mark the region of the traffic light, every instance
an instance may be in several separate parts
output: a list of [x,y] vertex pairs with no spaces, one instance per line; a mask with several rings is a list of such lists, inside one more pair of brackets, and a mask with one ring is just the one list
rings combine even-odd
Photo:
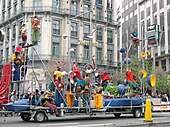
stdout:
[[149,26],[148,25],[147,31],[148,45],[149,46],[157,45],[160,40],[160,32],[159,25],[154,24]]

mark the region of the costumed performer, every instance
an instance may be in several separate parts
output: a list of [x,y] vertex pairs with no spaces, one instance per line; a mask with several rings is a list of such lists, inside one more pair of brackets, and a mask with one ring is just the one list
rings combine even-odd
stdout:
[[54,72],[54,82],[56,87],[55,92],[55,104],[58,106],[62,105],[60,104],[64,102],[63,98],[63,94],[64,82],[62,80],[62,76],[63,78],[62,72],[61,72],[59,67],[57,67],[57,71]]
[[27,29],[25,24],[23,24],[20,30],[22,39],[22,44],[21,45],[22,47],[25,46],[25,45],[27,41]]
[[99,73],[101,82],[103,89],[104,92],[111,78],[109,75],[110,74],[106,74],[108,73],[104,70]]
[[130,70],[126,72],[126,80],[131,88],[134,90],[138,87],[138,85],[135,80],[134,78],[137,77],[133,74],[132,69],[130,69]]
[[60,115],[58,111],[57,106],[54,104],[53,97],[54,96],[52,92],[48,91],[46,91],[43,98],[41,100],[41,104],[46,107],[48,107],[53,110],[56,117],[60,117]]
[[85,80],[84,80],[80,73],[80,68],[78,68],[76,63],[73,63],[73,70],[71,74],[71,78],[73,78],[75,86],[74,88],[74,92],[78,90],[80,90],[78,91],[84,90],[85,85],[86,85],[89,83]]
[[32,37],[32,41],[33,45],[37,45],[38,44],[38,40],[40,25],[40,19],[36,16],[35,15],[31,22],[32,24],[32,31],[33,29]]
[[[15,53],[11,56],[10,61],[13,65],[14,69],[13,76],[13,81],[19,81],[20,79],[20,67],[22,62],[21,59],[21,55],[23,50],[21,46],[17,46],[15,49]],[[19,83],[18,86],[17,90],[19,90]]]

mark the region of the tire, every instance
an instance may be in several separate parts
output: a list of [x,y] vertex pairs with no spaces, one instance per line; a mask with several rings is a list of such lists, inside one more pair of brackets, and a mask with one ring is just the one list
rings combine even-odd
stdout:
[[118,118],[121,116],[121,113],[114,113],[114,115],[117,119]]
[[31,118],[31,114],[27,113],[21,113],[21,115],[20,115],[22,120],[25,121],[29,121]]
[[134,109],[133,114],[134,117],[136,118],[140,118],[142,113],[142,110],[140,109]]
[[34,121],[39,123],[44,121],[46,117],[45,113],[43,112],[37,112],[34,117]]

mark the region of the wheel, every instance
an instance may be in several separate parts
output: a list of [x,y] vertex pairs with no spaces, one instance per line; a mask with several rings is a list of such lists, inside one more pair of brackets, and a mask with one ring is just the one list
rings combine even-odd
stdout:
[[133,114],[134,117],[139,118],[141,117],[142,111],[141,109],[134,109]]
[[21,115],[20,115],[22,120],[25,121],[29,121],[31,118],[31,114],[27,113],[21,113]]
[[34,121],[37,122],[43,122],[45,120],[45,116],[46,117],[44,112],[37,112],[34,117]]
[[118,118],[121,116],[121,113],[114,113],[114,115],[117,119]]

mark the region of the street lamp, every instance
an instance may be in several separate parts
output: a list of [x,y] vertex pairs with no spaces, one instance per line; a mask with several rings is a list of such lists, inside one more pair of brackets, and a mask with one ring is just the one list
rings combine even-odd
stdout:
[[[68,34],[69,35],[63,34],[63,38],[66,39],[68,36],[68,58],[70,62],[69,71],[71,71],[71,56],[70,52],[73,52],[75,50],[71,48],[71,42],[70,41],[71,37],[70,32],[72,31],[69,31]],[[84,13],[82,13],[80,14],[75,16],[68,19],[68,21],[69,19],[68,24],[71,25],[71,20],[76,19],[78,17],[86,14],[89,13],[91,14],[92,11],[88,11]],[[90,18],[90,25],[91,23],[91,16]]]

